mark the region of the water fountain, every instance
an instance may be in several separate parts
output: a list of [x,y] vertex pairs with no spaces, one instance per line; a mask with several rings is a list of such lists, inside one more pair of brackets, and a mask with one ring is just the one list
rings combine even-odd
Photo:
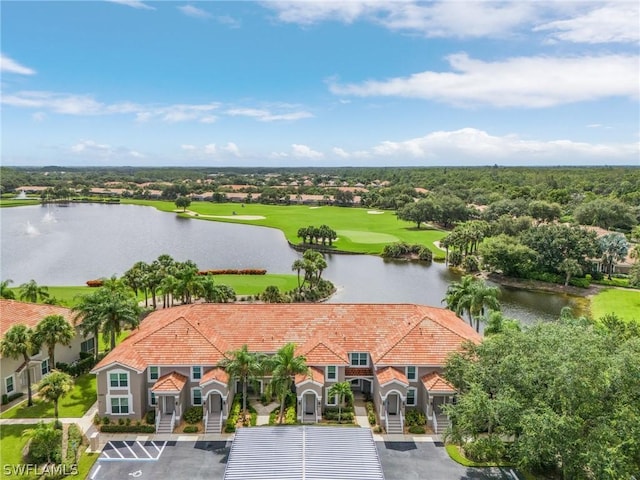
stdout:
[[49,211],[44,215],[42,219],[42,223],[46,223],[48,224],[55,223],[58,221],[57,220],[53,214],[53,213]]
[[23,189],[14,199],[23,200],[27,198],[26,193]]
[[27,235],[33,237],[33,236],[37,236],[41,233],[40,232],[35,226],[30,223],[32,222],[27,221],[25,230]]

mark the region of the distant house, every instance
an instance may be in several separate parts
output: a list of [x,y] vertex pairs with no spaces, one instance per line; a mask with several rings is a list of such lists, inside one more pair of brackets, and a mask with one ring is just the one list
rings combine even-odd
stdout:
[[[272,354],[290,341],[297,345],[297,354],[306,356],[309,374],[295,377],[298,420],[307,423],[316,423],[321,419],[324,409],[337,404],[337,399],[327,393],[335,382],[348,381],[353,391],[371,397],[375,405],[377,415],[389,433],[401,433],[406,407],[423,411],[438,433],[446,426],[447,419],[441,412],[441,405],[453,401],[456,391],[442,376],[446,355],[460,349],[465,341],[480,342],[481,336],[449,310],[410,304],[194,304],[165,309],[151,313],[135,332],[106,356],[91,371],[97,375],[99,415],[114,418],[141,419],[148,410],[156,410],[159,431],[172,431],[175,421],[191,406],[204,406],[206,432],[220,432],[240,385],[230,380],[226,371],[218,366],[227,353],[247,345],[250,351]],[[265,387],[260,380],[259,391]]]
[[[39,381],[55,367],[50,364],[46,346],[43,346],[31,359],[28,365],[22,359],[2,358],[0,364],[0,375],[2,379],[1,393],[9,395],[20,392],[27,392],[27,379],[26,370],[30,368],[32,385]],[[72,326],[74,315],[70,309],[59,306],[29,303],[12,300],[0,299],[0,335],[3,339],[7,331],[14,325],[22,324],[34,329],[41,320],[50,315],[62,315]],[[70,363],[78,359],[80,352],[94,353],[96,346],[96,341],[93,336],[84,337],[77,331],[75,337],[69,346],[57,345],[55,351],[55,358],[57,362]]]

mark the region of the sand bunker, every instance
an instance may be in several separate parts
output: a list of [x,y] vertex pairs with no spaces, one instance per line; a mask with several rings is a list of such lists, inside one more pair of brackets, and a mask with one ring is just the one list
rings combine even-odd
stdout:
[[386,212],[374,210],[370,210],[366,212],[369,214],[377,215],[381,214],[383,214]]
[[318,209],[322,207],[319,206],[312,206],[314,207],[309,207],[309,209]]

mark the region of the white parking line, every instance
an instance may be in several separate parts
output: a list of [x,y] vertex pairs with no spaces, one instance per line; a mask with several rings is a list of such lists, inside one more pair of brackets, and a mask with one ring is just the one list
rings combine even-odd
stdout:
[[125,442],[125,445],[132,454],[133,456],[133,458],[138,459],[138,456],[128,444],[128,443]]
[[142,443],[143,442],[136,442],[139,446],[145,453],[149,458],[153,459],[153,456],[147,451]]
[[162,448],[160,450],[157,458],[159,458],[162,453],[162,452],[167,444],[167,442],[163,442]]
[[101,464],[100,466],[99,464],[93,473],[90,477],[90,480],[94,480],[94,479],[101,468]]
[[159,453],[161,453],[161,449],[159,448],[158,447],[153,440],[152,442],[151,440],[151,443],[156,449]]
[[[148,451],[141,442],[135,441],[146,456],[138,456],[128,443],[122,442],[131,453],[132,457],[125,457],[120,451],[120,447],[116,447],[112,442],[108,442],[102,452],[100,460],[107,461],[119,461],[123,460],[136,461],[157,461],[160,457],[167,444],[167,441],[162,442],[160,447],[153,442],[149,442],[153,445],[157,452],[155,457],[152,452]],[[107,453],[109,445],[111,450],[115,451],[119,457],[111,456]]]

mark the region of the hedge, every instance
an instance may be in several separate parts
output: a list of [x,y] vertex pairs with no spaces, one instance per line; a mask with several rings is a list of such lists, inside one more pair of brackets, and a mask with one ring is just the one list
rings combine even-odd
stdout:
[[2,397],[2,405],[5,405],[9,403],[18,398],[22,397],[25,394],[22,392],[16,392],[14,393],[8,395],[3,393]]
[[125,425],[110,424],[106,425],[102,425],[99,430],[104,433],[155,433],[155,427],[151,425]]
[[268,271],[264,269],[213,269],[211,270],[206,270],[198,271],[198,275],[253,275],[265,275]]

